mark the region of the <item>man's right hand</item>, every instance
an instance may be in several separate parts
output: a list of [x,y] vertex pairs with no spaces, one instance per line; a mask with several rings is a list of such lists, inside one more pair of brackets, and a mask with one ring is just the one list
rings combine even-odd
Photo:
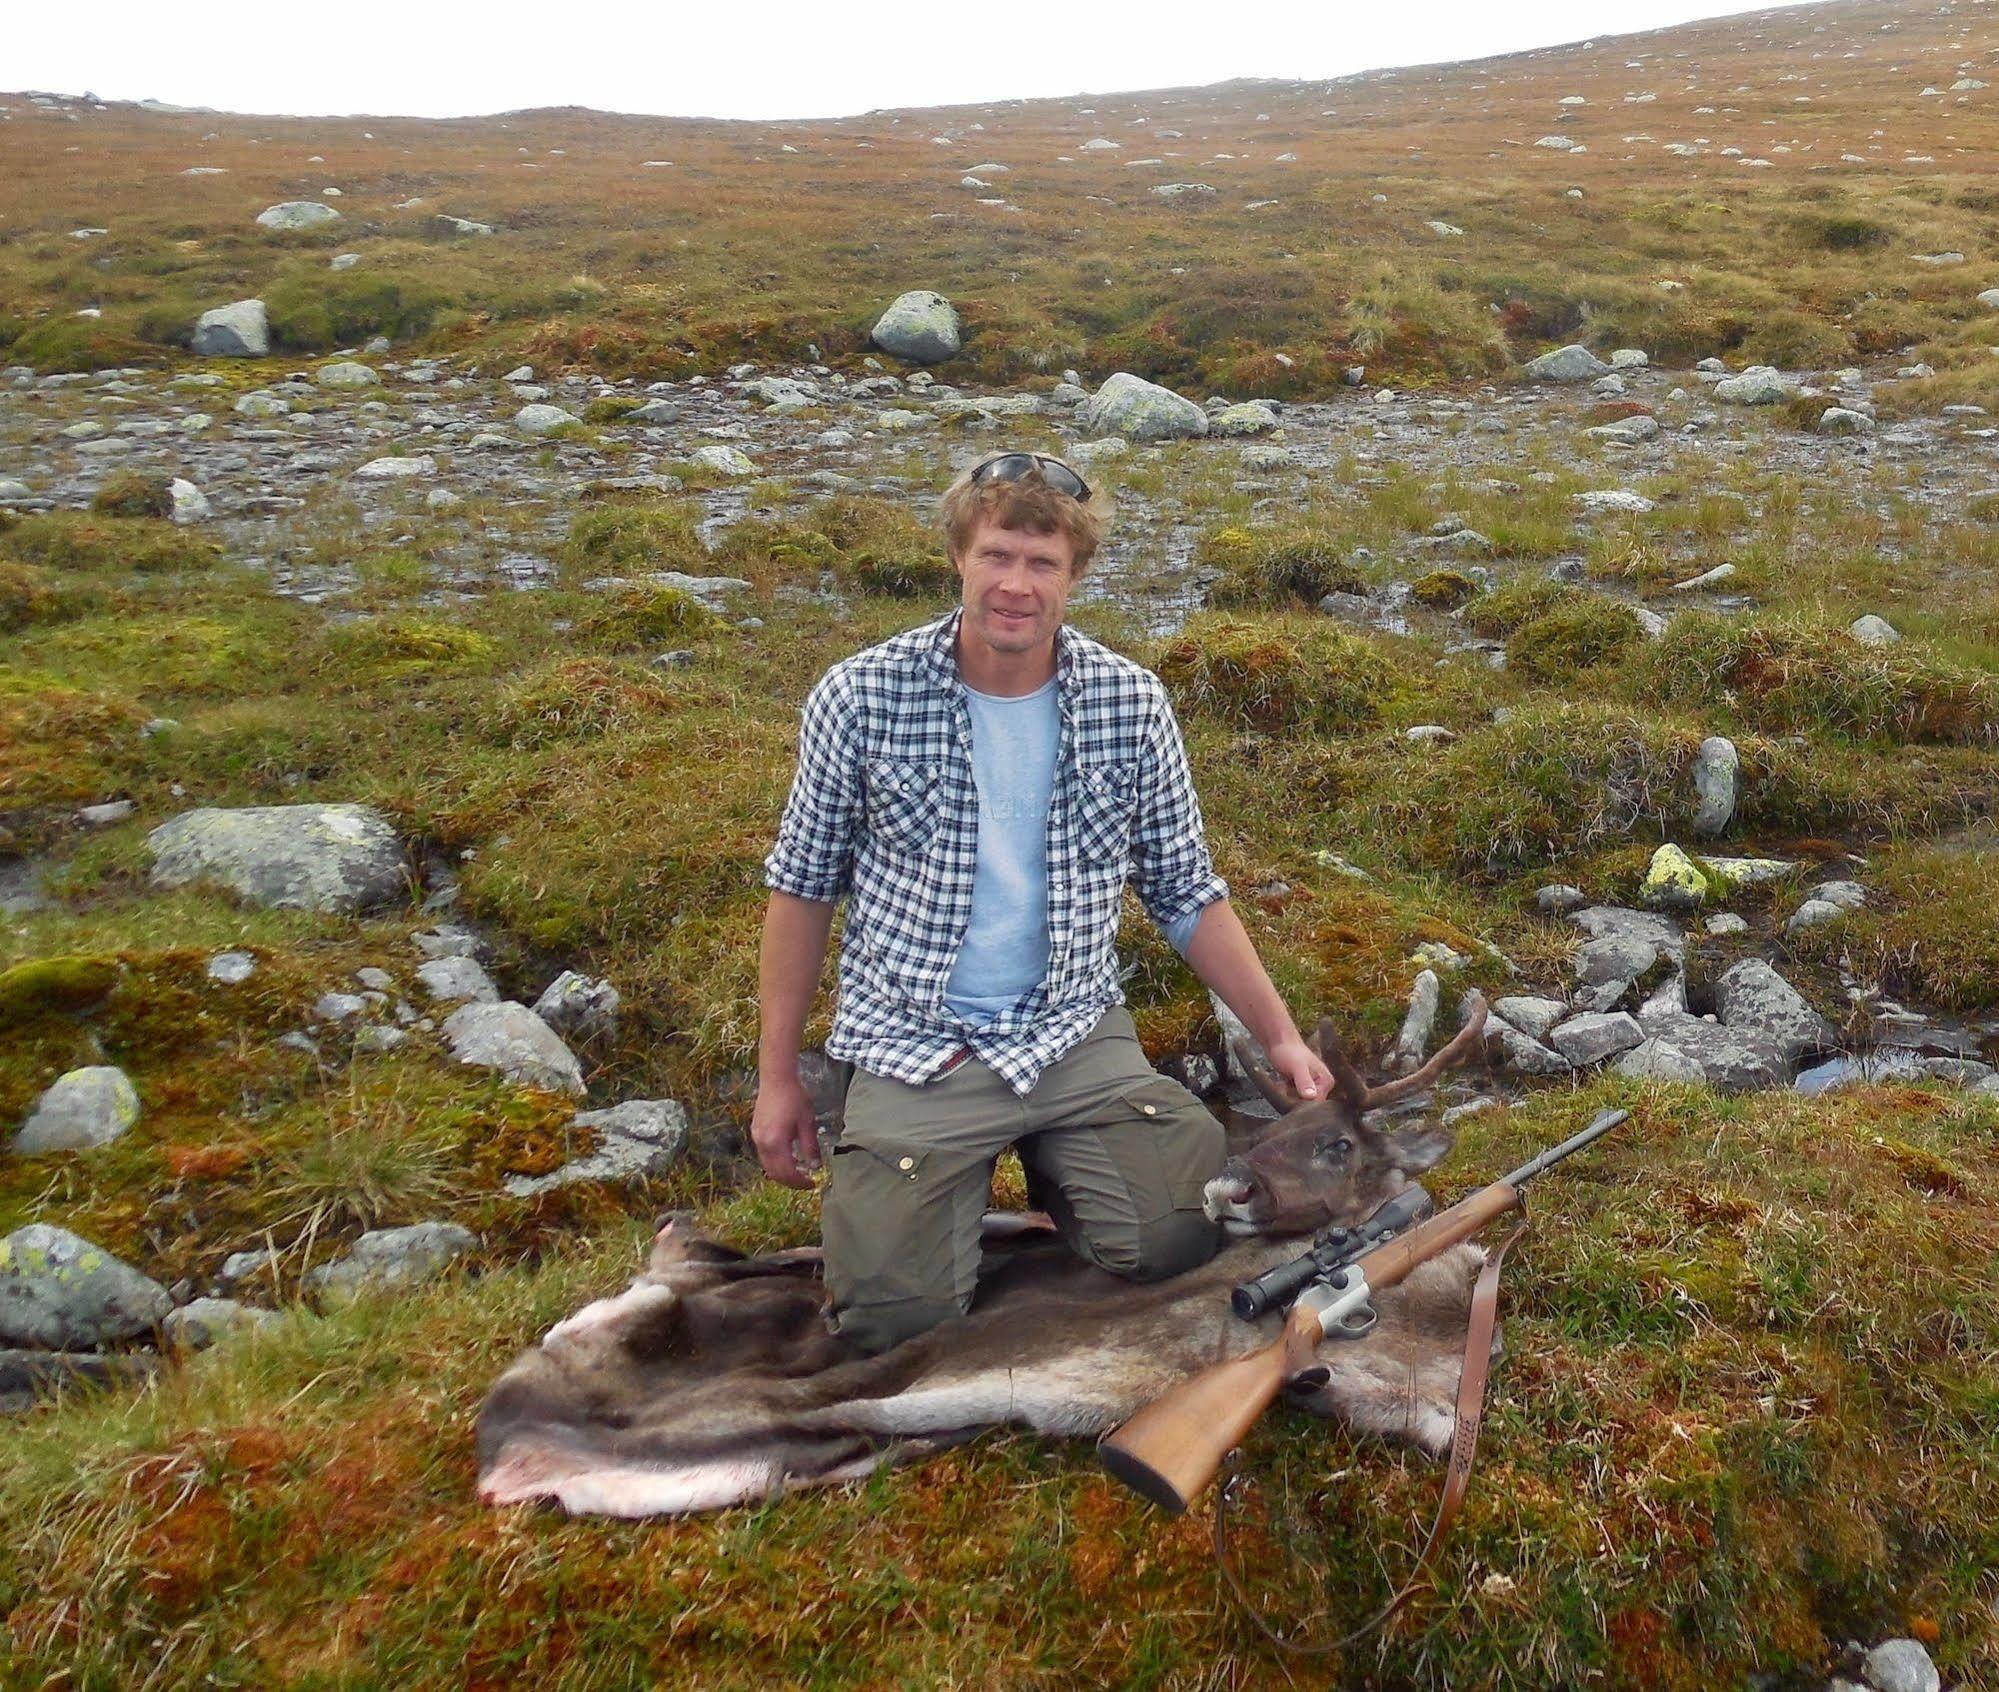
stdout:
[[796,1075],[769,1077],[759,1083],[750,1134],[764,1172],[782,1184],[800,1189],[811,1186],[811,1177],[820,1165],[816,1127],[816,1112],[807,1089]]

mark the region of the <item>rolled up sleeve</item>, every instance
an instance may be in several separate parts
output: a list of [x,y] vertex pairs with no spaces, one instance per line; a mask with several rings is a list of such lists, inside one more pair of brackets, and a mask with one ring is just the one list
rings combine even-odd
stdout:
[[848,681],[837,666],[816,683],[802,711],[798,764],[774,847],[764,861],[764,886],[799,898],[831,903],[844,896],[850,885],[863,789],[854,701]]
[[1162,687],[1158,694],[1145,759],[1141,767],[1140,792],[1132,839],[1133,883],[1148,914],[1182,952],[1203,909],[1228,895],[1228,885],[1215,871],[1205,838],[1201,813],[1177,720]]

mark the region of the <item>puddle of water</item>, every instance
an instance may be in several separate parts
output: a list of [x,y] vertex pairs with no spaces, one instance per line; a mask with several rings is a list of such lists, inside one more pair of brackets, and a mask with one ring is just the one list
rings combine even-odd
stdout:
[[1914,1080],[1924,1077],[1915,1052],[1902,1047],[1885,1047],[1870,1053],[1837,1053],[1801,1071],[1793,1083],[1793,1089],[1801,1094],[1816,1095],[1843,1085],[1854,1085],[1885,1080]]

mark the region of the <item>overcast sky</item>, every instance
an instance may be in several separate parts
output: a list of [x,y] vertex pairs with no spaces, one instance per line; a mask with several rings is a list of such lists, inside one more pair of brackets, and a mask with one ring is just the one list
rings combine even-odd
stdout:
[[1713,0],[1402,0],[1265,0],[1259,4],[1097,1],[1082,5],[827,3],[823,0],[653,0],[646,4],[496,0],[338,0],[314,7],[227,0],[164,8],[155,0],[91,0],[83,14],[37,0],[17,0],[0,50],[0,88],[164,101],[255,113],[459,116],[554,104],[663,115],[759,118],[840,116],[888,106],[934,105],[1208,83],[1243,76],[1321,78],[1377,67],[1465,59],[1763,8]]

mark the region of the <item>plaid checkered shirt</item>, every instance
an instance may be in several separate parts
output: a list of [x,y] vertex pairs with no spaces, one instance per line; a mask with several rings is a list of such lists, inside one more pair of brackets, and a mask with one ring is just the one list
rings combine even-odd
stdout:
[[834,1023],[826,1052],[884,1077],[922,1084],[967,1048],[1024,1096],[1045,1068],[1082,1041],[1107,1008],[1122,1002],[1113,948],[1125,883],[1133,881],[1149,916],[1163,927],[1228,895],[1213,867],[1178,725],[1163,685],[1152,672],[1064,626],[1057,631],[1058,750],[1047,837],[1050,964],[1042,983],[991,1022],[972,1028],[944,1005],[946,987],[971,914],[978,827],[969,717],[955,658],[959,611],[833,665],[813,688],[803,708],[798,767],[764,878],[769,888],[816,902],[848,901]]

